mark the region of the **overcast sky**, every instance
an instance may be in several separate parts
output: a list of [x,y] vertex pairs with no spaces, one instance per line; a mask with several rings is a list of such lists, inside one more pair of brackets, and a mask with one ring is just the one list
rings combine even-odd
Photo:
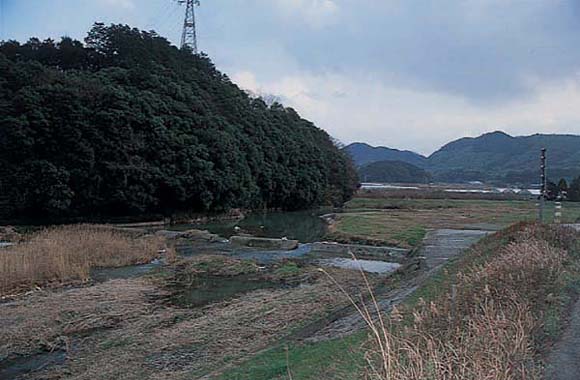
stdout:
[[[452,139],[501,129],[515,135],[538,133],[580,133],[580,0],[266,0],[203,0],[198,12],[198,30],[200,49],[208,54],[219,68],[243,88],[262,94],[273,94],[343,142],[363,141],[428,154]],[[179,41],[183,9],[172,0],[0,0],[0,39],[26,40],[30,36],[55,38],[64,35],[82,39],[93,22],[124,23],[144,29],[154,29],[175,43]]]

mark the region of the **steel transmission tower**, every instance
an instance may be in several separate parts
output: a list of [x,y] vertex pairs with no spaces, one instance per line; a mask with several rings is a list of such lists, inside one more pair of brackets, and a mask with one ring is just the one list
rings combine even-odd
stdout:
[[194,53],[192,54],[198,54],[195,11],[195,7],[200,5],[200,0],[177,0],[179,4],[186,4],[186,9],[184,22],[182,35],[181,46],[182,48],[187,47]]

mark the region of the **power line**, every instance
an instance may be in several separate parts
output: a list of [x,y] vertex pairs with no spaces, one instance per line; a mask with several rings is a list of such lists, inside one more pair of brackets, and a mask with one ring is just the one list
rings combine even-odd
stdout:
[[160,5],[162,6],[155,14],[156,16],[152,17],[145,28],[152,28],[158,31],[170,29],[168,26],[168,22],[173,28],[175,25],[175,20],[176,12],[180,9],[180,5],[176,3],[171,4],[174,6],[170,6],[165,0],[161,0],[164,2]]

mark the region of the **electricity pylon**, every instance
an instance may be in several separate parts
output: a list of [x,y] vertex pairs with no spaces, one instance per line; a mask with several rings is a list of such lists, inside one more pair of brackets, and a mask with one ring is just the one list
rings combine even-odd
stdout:
[[200,5],[200,0],[177,0],[179,4],[186,4],[186,9],[181,42],[181,48],[188,47],[194,54],[198,55],[197,37],[196,28],[195,7]]

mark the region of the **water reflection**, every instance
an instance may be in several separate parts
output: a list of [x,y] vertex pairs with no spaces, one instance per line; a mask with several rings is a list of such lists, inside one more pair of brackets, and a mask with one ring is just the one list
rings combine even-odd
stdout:
[[250,214],[244,219],[239,221],[223,221],[204,224],[186,225],[182,225],[174,226],[173,229],[185,230],[190,229],[198,229],[207,230],[212,233],[228,238],[235,234],[244,233],[259,237],[278,238],[285,237],[298,240],[303,243],[308,243],[321,240],[326,231],[326,226],[323,220],[319,216],[323,213],[319,210],[314,211],[256,213]]
[[248,276],[239,276],[235,277],[203,277],[196,279],[192,286],[184,289],[177,294],[174,298],[174,302],[179,305],[189,307],[200,307],[212,303],[227,300],[241,294],[256,290],[273,288],[282,286],[283,285],[261,280]]

